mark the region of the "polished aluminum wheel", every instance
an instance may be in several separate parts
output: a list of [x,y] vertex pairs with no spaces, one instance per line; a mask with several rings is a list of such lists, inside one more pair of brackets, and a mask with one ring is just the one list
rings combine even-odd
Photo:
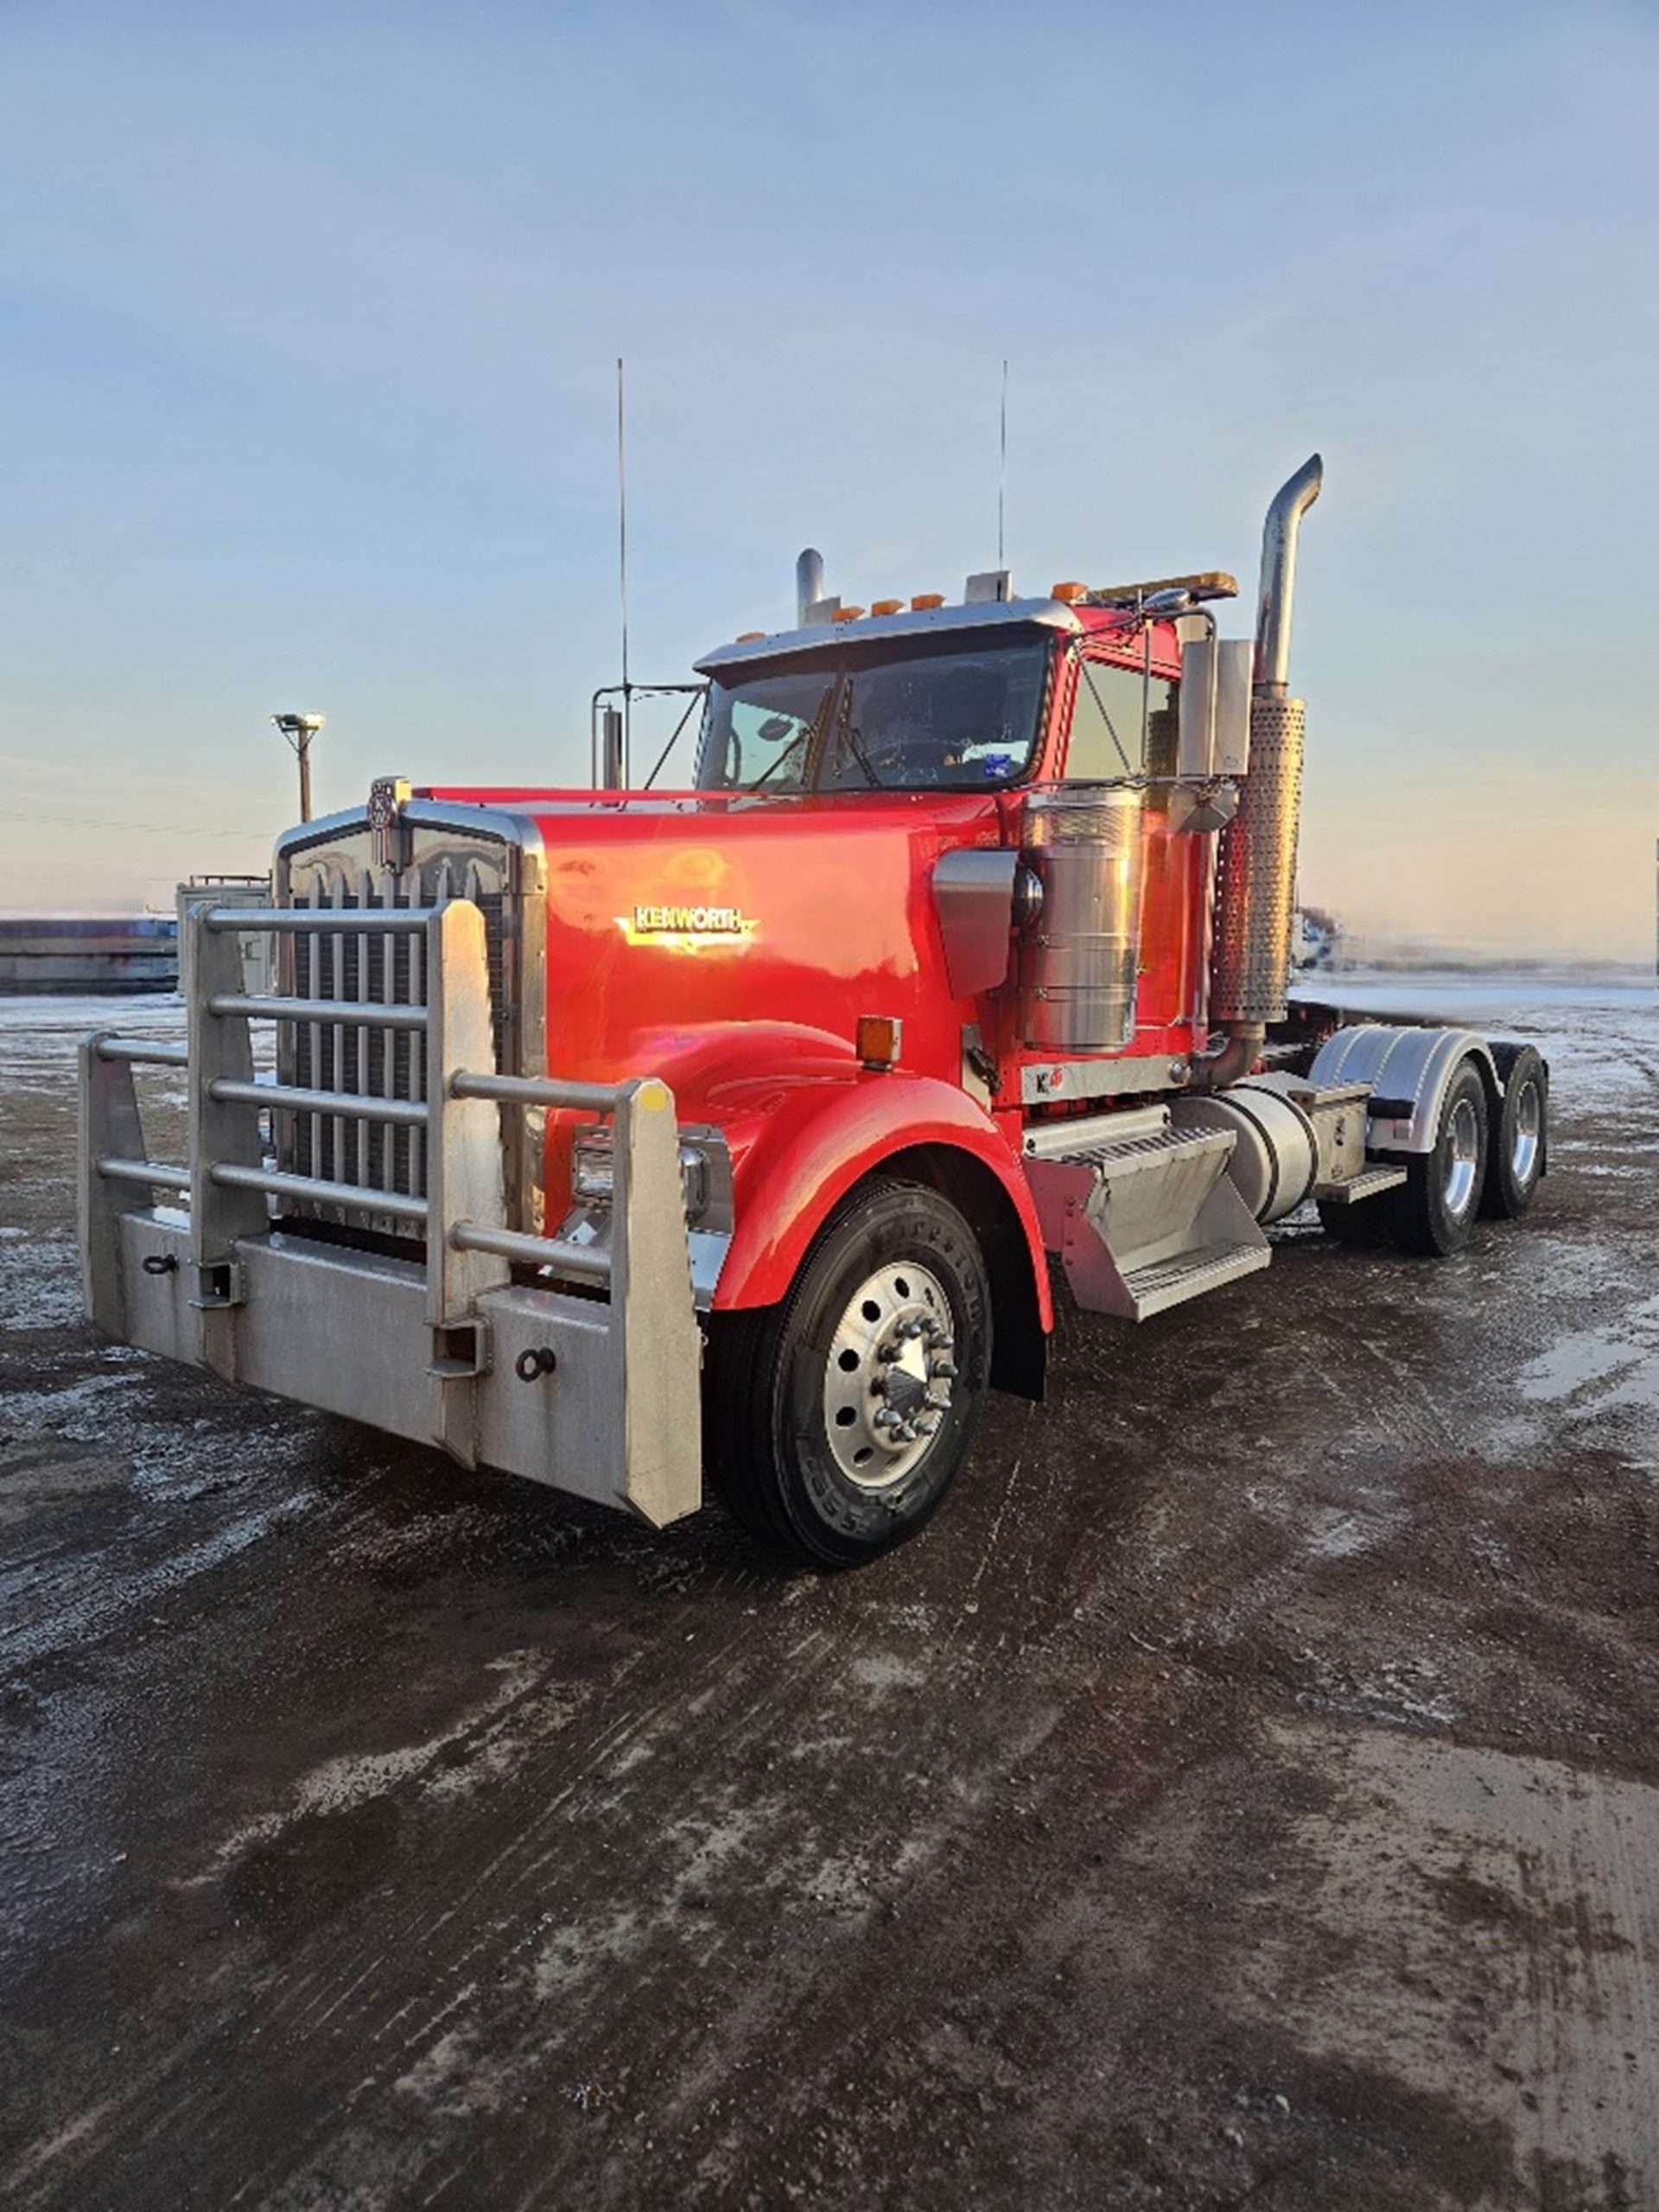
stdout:
[[1542,1124],[1542,1098],[1536,1082],[1525,1082],[1516,1103],[1511,1135],[1510,1166],[1515,1183],[1522,1192],[1527,1191],[1533,1179],[1540,1150]]
[[830,1344],[823,1398],[827,1440],[841,1471],[863,1489],[882,1489],[906,1476],[927,1453],[950,1404],[956,1370],[950,1304],[940,1282],[927,1268],[906,1262],[882,1266],[856,1290],[844,1311]]
[[1457,1099],[1448,1125],[1444,1190],[1446,1211],[1455,1219],[1461,1219],[1475,1205],[1482,1159],[1480,1114],[1472,1100],[1466,1096]]

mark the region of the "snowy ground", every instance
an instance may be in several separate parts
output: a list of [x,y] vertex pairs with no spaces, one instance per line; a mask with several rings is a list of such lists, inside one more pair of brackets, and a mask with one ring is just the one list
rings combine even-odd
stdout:
[[[10,2209],[619,2207],[1203,2208],[1203,2212],[1648,2212],[1659,2192],[1659,1000],[1628,978],[1384,976],[1321,979],[1313,994],[1535,1039],[1554,1067],[1552,1172],[1528,1224],[1486,1228],[1448,1264],[1337,1248],[1305,1219],[1283,1233],[1270,1269],[1135,1331],[1064,1313],[1046,1406],[992,1401],[968,1471],[934,1528],[875,1569],[834,1579],[778,1572],[711,1510],[663,1535],[96,1340],[79,1320],[73,1235],[73,1045],[87,1027],[176,1037],[176,1001],[0,1002],[0,2196]],[[181,1106],[173,1073],[155,1085],[157,1153]]]

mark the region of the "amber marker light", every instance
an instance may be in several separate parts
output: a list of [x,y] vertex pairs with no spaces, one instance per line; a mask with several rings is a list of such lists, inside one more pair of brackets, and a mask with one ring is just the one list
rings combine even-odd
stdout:
[[944,603],[944,594],[935,593],[926,593],[912,595],[910,602],[911,611],[926,611],[941,607]]
[[1054,583],[1051,588],[1050,596],[1055,601],[1066,604],[1073,604],[1084,599],[1087,594],[1087,586],[1080,582],[1069,581]]
[[873,1071],[889,1071],[896,1064],[900,1050],[902,1023],[899,1018],[866,1016],[858,1018],[855,1036],[857,1055],[863,1067]]
[[872,603],[869,612],[873,617],[892,615],[903,611],[904,601],[898,598],[879,600]]
[[765,639],[766,633],[760,630],[753,630],[736,634],[735,642],[749,642]]
[[856,606],[847,606],[836,609],[831,618],[835,623],[844,623],[853,621],[861,618],[865,611],[862,607]]

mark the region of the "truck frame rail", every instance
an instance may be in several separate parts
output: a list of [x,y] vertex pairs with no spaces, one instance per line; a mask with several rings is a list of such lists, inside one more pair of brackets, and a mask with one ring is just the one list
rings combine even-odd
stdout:
[[[87,1313],[111,1336],[242,1382],[443,1448],[464,1465],[490,1465],[636,1513],[658,1527],[701,1503],[698,1399],[701,1343],[691,1286],[678,1131],[671,1092],[654,1076],[606,1084],[502,1073],[494,1065],[484,915],[470,899],[448,899],[429,906],[353,910],[353,933],[406,932],[417,941],[425,997],[404,1005],[245,990],[239,938],[340,931],[339,911],[191,906],[187,1043],[179,1046],[97,1032],[79,1052],[80,1256]],[[502,1163],[503,1115],[550,1109],[588,1112],[610,1124],[613,1168],[608,1237],[590,1242],[533,1233],[508,1220]],[[424,1077],[415,1097],[319,1089],[256,1077],[253,1023],[419,1032]],[[418,1131],[424,1166],[423,1196],[278,1167],[277,1116],[310,1114]],[[183,1069],[188,1114],[186,1162],[167,1163],[149,1155],[134,1069]],[[410,1225],[424,1245],[327,1235],[283,1206],[355,1210]]]

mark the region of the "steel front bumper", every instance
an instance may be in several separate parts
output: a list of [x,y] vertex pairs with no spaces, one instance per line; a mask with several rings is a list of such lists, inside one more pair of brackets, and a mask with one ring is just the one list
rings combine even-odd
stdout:
[[[493,1065],[484,920],[472,901],[448,899],[432,907],[338,911],[192,909],[188,1042],[183,1048],[98,1033],[80,1054],[80,1245],[87,1314],[117,1339],[332,1413],[637,1514],[659,1527],[700,1505],[700,1333],[694,1301],[678,1127],[669,1088],[649,1076],[607,1084],[504,1074]],[[503,1189],[503,1116],[559,1109],[594,1115],[608,1130],[611,1175],[602,1232],[550,1237],[511,1220]],[[296,937],[414,938],[425,995],[396,1001],[245,992],[236,937],[251,930]],[[363,1083],[327,1090],[255,1080],[250,1023],[360,1032],[372,1025],[416,1039],[421,1083],[397,1097]],[[352,1182],[285,1168],[277,1132],[283,1117],[321,1116],[340,1128],[373,1122],[418,1131],[423,1166],[418,1184]],[[187,1162],[170,1166],[149,1157],[132,1071],[147,1064],[185,1070],[189,1123]],[[404,1226],[410,1257],[386,1256],[381,1235],[358,1233],[390,1215]],[[366,1148],[340,1143],[330,1158],[362,1162]]]
[[659,1527],[701,1504],[696,1329],[686,1299],[691,1335],[636,1346],[632,1372],[608,1303],[555,1291],[506,1286],[479,1294],[471,1323],[435,1338],[427,1318],[426,1271],[421,1265],[278,1233],[238,1241],[234,1259],[240,1303],[222,1306],[194,1302],[188,1222],[160,1211],[135,1211],[118,1217],[117,1259],[124,1292],[124,1339],[152,1352],[420,1443],[438,1444],[464,1465],[488,1465],[608,1505],[625,1506]]

